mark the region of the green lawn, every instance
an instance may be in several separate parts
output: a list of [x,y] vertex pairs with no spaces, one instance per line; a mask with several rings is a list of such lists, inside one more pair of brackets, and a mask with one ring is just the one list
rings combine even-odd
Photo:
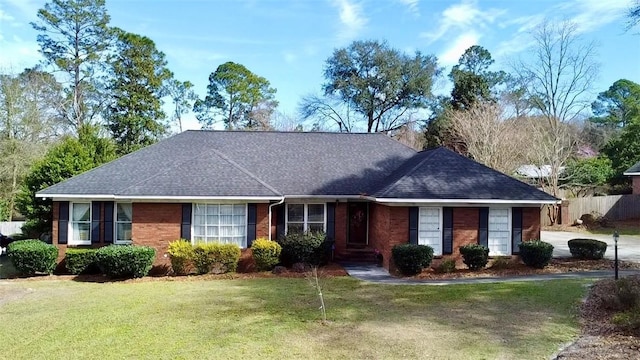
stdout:
[[317,298],[306,279],[272,278],[268,279],[167,281],[163,279],[107,283],[86,283],[67,280],[0,280],[0,333],[3,339],[0,355],[16,359],[53,358],[91,358],[114,359],[128,358],[173,359],[177,358],[262,359],[302,358],[315,359],[379,359],[402,358],[461,359],[546,359],[562,344],[578,335],[575,307],[585,292],[585,282],[568,280],[525,283],[437,286],[401,286],[368,284],[346,277],[326,279],[324,291],[330,323],[321,324]]

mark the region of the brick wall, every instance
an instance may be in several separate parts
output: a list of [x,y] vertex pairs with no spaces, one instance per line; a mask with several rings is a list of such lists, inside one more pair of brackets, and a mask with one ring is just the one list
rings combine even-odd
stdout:
[[391,263],[391,250],[393,246],[409,242],[409,214],[408,207],[396,207],[377,204],[372,203],[370,209],[369,246],[380,251],[383,257],[383,266],[387,268],[394,267]]
[[339,256],[346,253],[347,246],[348,228],[348,204],[345,202],[340,202],[336,204],[335,213],[335,253]]
[[459,251],[459,247],[470,244],[478,244],[479,208],[471,208],[461,207],[459,208],[453,208],[453,251],[451,255],[446,257],[456,260],[457,266],[464,266],[462,262],[462,257]]
[[156,249],[156,260],[153,265],[161,265],[170,263],[168,258],[164,257],[169,242],[174,241],[180,238],[182,208],[182,204],[178,203],[133,203],[132,240],[134,245],[139,245],[150,246]]
[[257,215],[256,234],[256,238],[268,238],[269,234],[268,232],[269,230],[268,208],[269,204],[266,203],[257,203]]
[[640,176],[636,175],[637,176],[632,176],[632,194],[640,194]]
[[540,239],[540,229],[541,231],[540,222],[540,207],[527,207],[523,209],[523,218],[522,239],[523,241],[538,240]]

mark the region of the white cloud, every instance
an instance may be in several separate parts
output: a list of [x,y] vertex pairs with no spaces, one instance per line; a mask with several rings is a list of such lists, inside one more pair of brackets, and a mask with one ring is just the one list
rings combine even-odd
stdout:
[[593,31],[600,27],[615,21],[626,16],[626,12],[633,6],[633,0],[611,0],[607,1],[597,0],[571,0],[558,5],[558,8],[576,14],[568,19],[576,23],[578,32],[588,32]]
[[397,0],[401,3],[406,6],[411,13],[417,16],[421,15],[420,14],[419,7],[419,1],[421,0]]
[[468,31],[472,29],[485,28],[494,23],[498,17],[505,14],[506,10],[502,9],[493,8],[485,10],[481,10],[478,6],[477,1],[473,0],[465,0],[447,8],[441,13],[441,19],[438,27],[435,31],[422,33],[421,36],[428,39],[429,44],[439,40],[452,31]]
[[469,31],[462,34],[455,39],[452,44],[439,55],[438,58],[440,60],[440,64],[446,66],[451,66],[457,63],[460,57],[464,52],[466,50],[473,45],[477,45],[480,38],[479,34],[473,31]]
[[332,5],[338,9],[339,17],[340,21],[338,34],[338,38],[343,41],[349,41],[358,37],[367,24],[368,20],[363,14],[363,10],[361,4],[355,3],[348,0],[334,0]]
[[9,39],[6,39],[0,36],[0,47],[3,51],[0,51],[0,69],[7,69],[21,71],[23,68],[35,66],[42,58],[38,51],[39,49],[37,43],[25,41],[18,37],[14,36]]

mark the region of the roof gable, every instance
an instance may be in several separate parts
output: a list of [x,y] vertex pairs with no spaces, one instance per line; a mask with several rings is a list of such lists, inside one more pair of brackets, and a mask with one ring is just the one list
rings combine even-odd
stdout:
[[452,200],[516,200],[549,201],[557,200],[552,196],[518,180],[497,171],[445,148],[437,148],[418,153],[396,170],[374,194],[378,198],[425,199]]
[[625,175],[640,175],[640,161],[638,162],[624,172]]

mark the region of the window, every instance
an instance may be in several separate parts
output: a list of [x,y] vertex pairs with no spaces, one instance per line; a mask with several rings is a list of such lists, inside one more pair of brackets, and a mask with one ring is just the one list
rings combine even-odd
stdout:
[[286,209],[286,226],[287,232],[321,232],[325,231],[325,204],[287,204]]
[[70,215],[71,238],[68,244],[75,245],[85,245],[91,243],[91,203],[71,203],[70,210],[71,214]]
[[115,244],[127,244],[131,243],[132,237],[131,238],[132,228],[132,203],[116,203],[116,212],[115,216],[116,220],[115,225],[116,229],[115,230]]
[[433,248],[435,257],[442,255],[442,236],[441,227],[441,208],[433,207],[420,207],[419,210],[418,237],[418,244],[423,245],[427,245]]
[[242,248],[246,248],[246,204],[194,204],[194,209],[193,234],[192,238],[195,243],[202,242],[212,242],[236,244]]
[[491,256],[511,255],[511,232],[510,209],[506,208],[490,208],[489,211],[488,236],[488,245]]

